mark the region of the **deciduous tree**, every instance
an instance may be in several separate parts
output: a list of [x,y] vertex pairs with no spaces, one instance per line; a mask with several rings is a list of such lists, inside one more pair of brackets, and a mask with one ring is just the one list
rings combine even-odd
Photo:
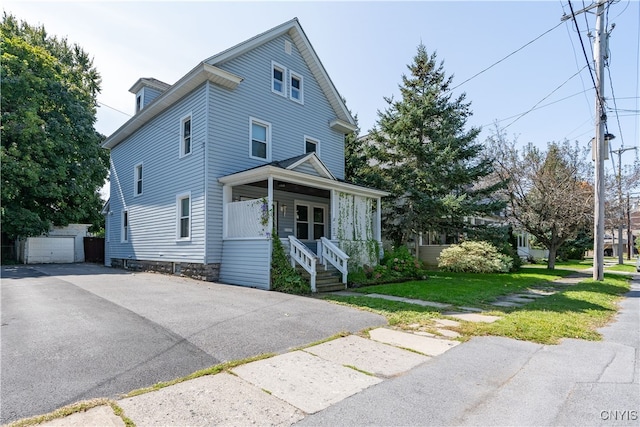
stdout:
[[554,269],[557,250],[566,241],[577,237],[578,232],[593,226],[593,186],[589,183],[590,165],[587,161],[588,151],[566,141],[562,143],[551,142],[545,152],[530,143],[519,149],[516,141],[509,141],[501,129],[497,129],[487,141],[487,147],[494,158],[498,177],[509,182],[505,193],[508,201],[507,216],[516,227],[533,235],[549,252],[548,269]]
[[102,202],[98,193],[108,173],[108,153],[99,146],[102,138],[94,129],[96,118],[96,97],[100,89],[100,77],[88,54],[77,45],[47,34],[44,27],[33,27],[24,22],[19,22],[11,15],[4,14],[0,28],[2,58],[1,81],[1,110],[2,118],[0,159],[2,163],[1,216],[2,233],[11,238],[39,235],[49,230],[51,225],[65,225],[72,222],[99,224],[101,220],[100,210]]

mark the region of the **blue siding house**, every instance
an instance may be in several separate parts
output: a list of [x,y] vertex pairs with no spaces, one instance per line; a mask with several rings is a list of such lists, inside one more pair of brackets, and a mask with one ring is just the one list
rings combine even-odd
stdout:
[[344,136],[356,129],[355,123],[297,20],[293,19],[201,62],[172,86],[152,78],[140,78],[130,90],[135,96],[136,114],[103,142],[111,154],[110,199],[103,212],[106,216],[106,264],[115,267],[182,274],[206,280],[269,289],[272,238],[280,238],[293,262],[307,271],[314,291],[318,290],[315,279],[325,270],[336,271],[341,283],[345,283],[348,267],[376,263],[380,252],[380,198],[388,194],[378,190],[357,186],[344,181]]

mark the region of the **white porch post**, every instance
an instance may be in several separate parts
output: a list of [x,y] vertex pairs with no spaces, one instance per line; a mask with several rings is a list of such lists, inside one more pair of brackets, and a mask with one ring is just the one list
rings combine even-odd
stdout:
[[271,212],[268,216],[268,228],[267,233],[271,234],[273,230],[273,215],[278,213],[273,211],[274,205],[273,195],[274,197],[273,186],[273,177],[269,175],[268,180],[268,195],[267,199],[268,207],[268,212]]
[[383,254],[381,234],[381,198],[377,196],[376,201],[376,223],[377,221],[376,234],[375,239],[378,241],[379,245],[379,258],[382,258]]
[[338,225],[338,205],[337,194],[336,190],[332,189],[330,194],[331,202],[331,219],[330,240],[334,241],[337,239],[338,231],[337,229]]
[[228,205],[232,200],[232,186],[228,185],[223,185],[223,204],[222,208],[223,212],[222,211],[223,227],[223,239],[228,237]]

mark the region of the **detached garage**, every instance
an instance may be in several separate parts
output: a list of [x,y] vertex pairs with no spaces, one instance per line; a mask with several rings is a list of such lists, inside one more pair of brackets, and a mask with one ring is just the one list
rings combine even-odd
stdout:
[[71,224],[66,227],[54,227],[46,236],[32,237],[20,240],[17,245],[18,255],[18,260],[26,264],[53,263],[65,263],[84,262],[85,258],[83,240],[87,233],[89,225],[85,224]]

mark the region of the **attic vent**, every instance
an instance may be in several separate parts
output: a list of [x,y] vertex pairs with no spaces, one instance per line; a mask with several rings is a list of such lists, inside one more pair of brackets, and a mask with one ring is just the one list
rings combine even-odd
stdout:
[[284,49],[285,47],[285,52],[290,55],[291,55],[292,50],[292,46],[290,41],[286,40],[285,39]]

